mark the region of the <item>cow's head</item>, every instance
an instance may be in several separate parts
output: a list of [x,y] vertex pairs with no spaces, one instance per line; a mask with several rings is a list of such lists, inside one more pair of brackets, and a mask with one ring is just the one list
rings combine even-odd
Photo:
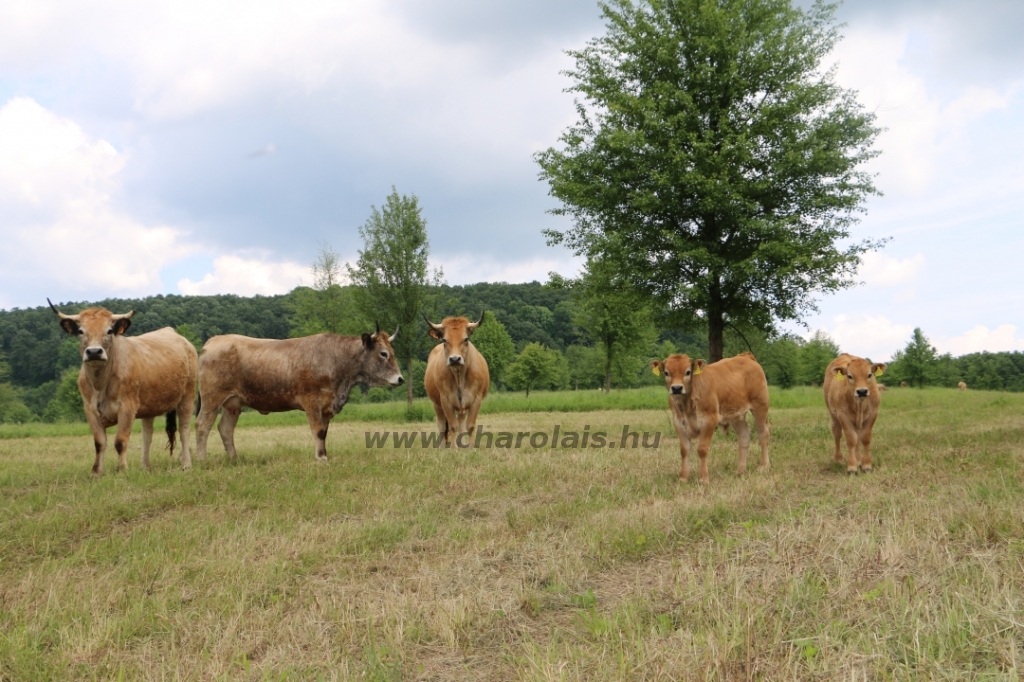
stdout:
[[483,313],[477,322],[470,322],[466,317],[447,317],[439,324],[434,324],[426,317],[429,328],[428,332],[433,339],[441,340],[447,360],[447,365],[454,369],[465,367],[465,360],[469,345],[469,338],[482,322]]
[[362,342],[366,354],[363,371],[369,386],[389,385],[395,387],[404,384],[404,379],[399,368],[392,345],[399,331],[397,327],[395,333],[390,336],[380,330],[379,325],[375,334],[362,333]]
[[706,365],[706,361],[702,359],[692,361],[686,354],[673,354],[663,361],[654,360],[650,363],[654,373],[663,376],[666,386],[671,396],[684,396],[691,392],[691,384],[693,376],[700,374]]
[[853,395],[859,399],[866,398],[871,392],[871,387],[875,385],[876,377],[886,370],[886,363],[872,363],[868,360],[860,358],[852,358],[847,363],[833,367],[835,381],[844,382]]
[[61,314],[47,298],[51,308],[58,316],[60,325],[68,334],[78,337],[83,363],[102,363],[107,361],[114,338],[124,334],[130,326],[134,310],[120,316],[102,308],[93,308],[87,309],[76,315]]

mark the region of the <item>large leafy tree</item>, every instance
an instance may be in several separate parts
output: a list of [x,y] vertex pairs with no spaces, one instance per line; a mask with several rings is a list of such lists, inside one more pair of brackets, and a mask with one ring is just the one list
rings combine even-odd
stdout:
[[344,264],[340,257],[329,244],[321,242],[316,260],[311,264],[310,269],[313,278],[312,287],[298,287],[293,293],[295,311],[292,321],[291,336],[301,337],[324,332],[339,334],[356,334],[362,331],[362,321],[357,319],[352,310],[351,294],[342,286]]
[[658,301],[670,311],[669,322],[680,329],[707,329],[710,361],[721,359],[725,327],[742,323],[770,332],[780,320],[797,320],[814,306],[813,295],[850,287],[861,254],[878,243],[845,243],[866,197],[876,191],[862,164],[876,154],[874,117],[856,102],[855,92],[840,88],[820,63],[840,37],[832,24],[835,6],[818,2],[806,11],[792,7],[789,0],[611,0],[601,5],[608,32],[569,54],[575,61],[569,91],[577,94],[578,121],[562,133],[560,146],[536,154],[542,176],[563,206],[553,212],[573,218],[571,229],[547,232],[550,244],[564,243],[580,254],[614,258],[630,287]]
[[399,195],[393,187],[382,209],[372,208],[370,217],[359,231],[364,243],[355,267],[349,266],[348,271],[353,284],[357,285],[354,296],[356,306],[366,320],[378,322],[391,332],[400,327],[394,346],[398,358],[406,362],[408,379],[407,398],[410,407],[413,399],[413,360],[427,343],[422,316],[433,306],[436,288],[442,283],[443,272],[439,269],[431,269],[429,263],[429,244],[424,219],[416,196]]

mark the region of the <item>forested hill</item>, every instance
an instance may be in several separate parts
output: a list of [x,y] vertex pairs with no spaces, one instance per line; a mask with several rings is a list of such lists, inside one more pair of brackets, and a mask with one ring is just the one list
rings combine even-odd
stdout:
[[[202,342],[217,334],[234,333],[263,338],[288,338],[292,331],[296,291],[285,295],[244,297],[231,295],[199,296],[160,295],[138,299],[109,299],[93,302],[56,303],[61,312],[74,314],[88,307],[100,306],[117,313],[136,310],[129,335],[137,335],[168,326],[176,328],[184,324]],[[518,346],[535,341],[559,350],[578,341],[578,331],[573,327],[567,291],[533,282],[524,284],[484,283],[465,286],[442,286],[438,316],[464,314],[476,319],[485,308],[503,323]],[[35,308],[0,311],[0,351],[9,364],[9,381],[18,387],[33,388],[58,379],[65,369],[80,364],[76,342],[62,331],[53,312],[45,304]]]

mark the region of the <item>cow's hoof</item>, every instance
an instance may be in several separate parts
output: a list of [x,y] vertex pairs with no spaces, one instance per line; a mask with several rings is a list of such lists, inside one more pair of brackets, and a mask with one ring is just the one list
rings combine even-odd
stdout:
[[847,472],[848,476],[853,476],[857,474],[858,472],[856,468],[852,469],[848,469]]
[[866,473],[871,473],[873,470],[871,465],[861,466],[863,472]]
[[329,459],[325,456],[317,456],[316,458],[316,462],[321,463],[326,463]]

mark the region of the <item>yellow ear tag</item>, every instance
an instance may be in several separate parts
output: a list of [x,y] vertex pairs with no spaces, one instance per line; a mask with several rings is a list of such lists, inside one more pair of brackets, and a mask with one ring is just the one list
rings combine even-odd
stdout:
[[842,380],[844,377],[842,370],[837,370],[835,377],[838,380]]
[[877,375],[875,376],[881,376],[884,374],[884,370],[883,368],[879,368],[875,374]]
[[693,374],[697,375],[702,373],[702,369],[700,365],[696,365]]
[[656,376],[661,376],[661,370],[656,366],[652,366],[652,373]]

